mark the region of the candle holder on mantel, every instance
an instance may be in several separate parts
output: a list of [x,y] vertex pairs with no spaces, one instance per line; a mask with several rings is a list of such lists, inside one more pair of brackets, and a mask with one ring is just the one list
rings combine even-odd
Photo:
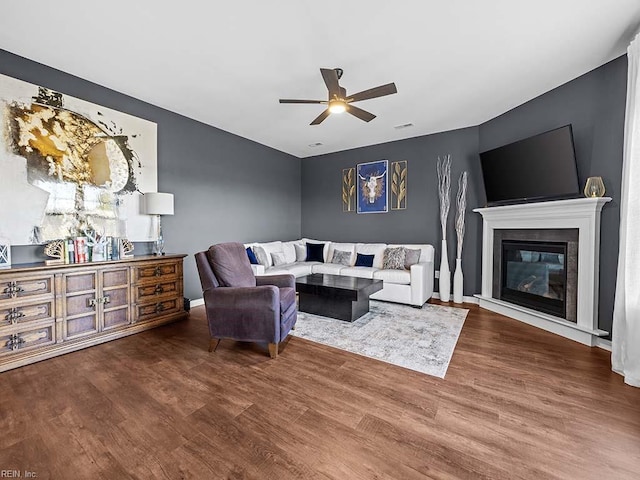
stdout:
[[588,198],[592,198],[603,197],[605,193],[605,187],[603,182],[602,177],[597,176],[595,177],[589,177],[586,182],[584,190],[584,195]]

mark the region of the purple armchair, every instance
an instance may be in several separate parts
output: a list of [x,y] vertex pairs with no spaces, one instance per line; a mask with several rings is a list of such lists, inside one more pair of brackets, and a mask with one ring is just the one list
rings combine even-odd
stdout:
[[297,312],[295,292],[295,277],[291,275],[278,275],[259,277],[254,276],[244,245],[237,243],[222,243],[210,247],[208,251],[196,253],[195,257],[202,286],[211,340],[209,351],[215,350],[221,339],[226,338],[242,341],[268,343],[270,356],[275,359],[278,354],[278,344],[285,339],[297,320]]

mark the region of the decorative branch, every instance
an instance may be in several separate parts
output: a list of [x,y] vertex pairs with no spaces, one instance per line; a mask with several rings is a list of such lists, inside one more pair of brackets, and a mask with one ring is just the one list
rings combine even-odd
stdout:
[[438,191],[440,202],[440,218],[443,240],[446,240],[446,226],[450,205],[450,199],[451,155],[448,154],[443,157],[438,157],[437,167],[438,181]]
[[462,252],[465,228],[466,195],[467,189],[467,172],[463,170],[458,182],[458,190],[456,198],[456,203],[457,209],[456,213],[455,226],[457,237],[457,258],[461,258]]

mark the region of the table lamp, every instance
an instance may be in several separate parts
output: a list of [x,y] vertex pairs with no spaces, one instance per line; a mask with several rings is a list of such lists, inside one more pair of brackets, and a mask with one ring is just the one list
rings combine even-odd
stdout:
[[157,237],[155,241],[153,255],[164,255],[164,243],[161,224],[161,215],[174,215],[174,196],[170,193],[148,192],[143,195],[144,209],[145,214],[154,215],[157,217]]

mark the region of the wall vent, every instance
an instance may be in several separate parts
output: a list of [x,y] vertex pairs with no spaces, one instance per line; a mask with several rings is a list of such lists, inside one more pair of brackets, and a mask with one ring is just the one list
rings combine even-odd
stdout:
[[412,123],[404,123],[406,124],[402,124],[394,126],[394,129],[400,130],[401,129],[410,128],[408,127],[412,127],[415,125]]
[[308,146],[312,148],[313,148],[323,145],[321,142],[317,142],[315,143],[309,144]]

